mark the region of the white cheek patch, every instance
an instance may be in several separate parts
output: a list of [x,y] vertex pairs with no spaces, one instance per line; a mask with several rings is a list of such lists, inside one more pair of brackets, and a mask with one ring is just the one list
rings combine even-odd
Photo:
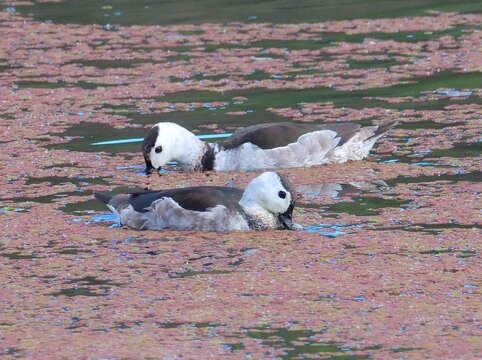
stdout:
[[[153,166],[156,169],[166,164],[168,160],[165,160],[166,154],[166,149],[168,149],[168,145],[164,144],[161,144],[161,141],[159,137],[158,137],[153,147],[150,152],[150,159]],[[160,146],[162,148],[162,152],[156,153],[155,149]]]
[[159,153],[159,154],[155,152],[154,147],[151,151],[150,155],[150,159],[153,166],[156,169],[166,164],[162,160],[161,153]]
[[[261,189],[259,197],[264,198],[265,208],[275,214],[283,213],[287,210],[290,205],[291,199],[291,194],[289,190],[285,188],[278,174],[274,172],[270,172],[263,174],[263,183]],[[285,192],[285,197],[280,197],[280,192]]]
[[276,207],[276,212],[277,214],[286,212],[290,205],[291,201],[291,195],[288,190],[284,189],[280,191],[284,191],[286,193],[286,197],[284,198],[280,198],[277,191],[275,199]]

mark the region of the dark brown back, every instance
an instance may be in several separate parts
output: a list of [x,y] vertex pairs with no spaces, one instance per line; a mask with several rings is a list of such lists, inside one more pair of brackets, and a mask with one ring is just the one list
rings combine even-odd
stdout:
[[310,132],[322,130],[332,130],[338,133],[341,140],[340,145],[349,140],[361,127],[359,124],[351,123],[310,124],[281,122],[279,123],[271,123],[255,125],[244,128],[237,131],[230,137],[220,144],[225,149],[230,149],[235,148],[245,143],[251,143],[263,149],[268,149],[286,146],[297,141],[300,136]]

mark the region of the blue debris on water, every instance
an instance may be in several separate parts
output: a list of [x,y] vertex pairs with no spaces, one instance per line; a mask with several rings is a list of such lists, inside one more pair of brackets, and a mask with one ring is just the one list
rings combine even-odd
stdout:
[[[104,145],[115,145],[119,144],[132,143],[141,142],[145,139],[143,138],[128,138],[130,139],[125,139],[111,140],[99,142],[92,143],[91,145],[95,146]],[[196,136],[200,139],[213,139],[224,138],[228,137],[232,135],[232,133],[221,133],[219,134],[201,134]]]
[[435,91],[435,93],[452,97],[461,97],[470,96],[474,93],[471,91],[461,91],[455,90],[451,89],[453,90],[441,90]]
[[229,137],[233,134],[231,133],[221,133],[217,134],[204,134],[198,135],[196,136],[200,139],[209,139],[224,138]]
[[[145,165],[130,165],[128,166],[120,166],[116,167],[116,170],[134,170],[136,174],[136,175],[143,176],[147,176],[145,172]],[[170,169],[162,168],[158,170],[158,173],[166,173],[173,172],[176,170],[174,169]],[[177,162],[168,162],[167,165],[173,166],[177,166]]]
[[283,79],[290,78],[293,76],[287,75],[282,75],[274,74],[276,75],[271,75],[272,78],[277,79]]
[[111,31],[115,31],[119,30],[119,26],[113,25],[108,23],[108,24],[103,25],[103,29],[106,30]]
[[331,260],[329,260],[324,262],[320,262],[320,264],[336,264],[339,262],[335,259]]
[[113,222],[115,223],[110,226],[112,228],[121,226],[120,225],[120,220],[118,216],[110,212],[105,212],[98,215],[91,217],[91,221],[87,223],[92,223],[92,222],[96,223],[101,222]]
[[119,166],[115,168],[118,170],[135,169],[142,169],[145,167],[142,165],[131,165],[127,166]]
[[11,211],[17,213],[21,213],[28,212],[32,211],[28,208],[18,208],[6,207],[2,207],[1,209],[0,207],[0,212],[3,213],[7,213],[5,212]]
[[437,166],[438,164],[431,162],[414,162],[416,163],[411,163],[411,165],[426,166]]
[[132,138],[128,139],[122,139],[106,141],[98,142],[90,144],[95,146],[99,145],[110,145],[117,144],[130,143],[141,142],[145,139],[143,138]]
[[208,109],[211,110],[215,110],[216,108],[217,107],[209,103],[203,103],[202,105],[203,107]]
[[413,151],[413,152],[412,156],[415,157],[423,157],[432,152],[432,150],[420,150],[416,151]]
[[335,237],[340,235],[347,234],[347,232],[345,231],[341,231],[351,226],[338,225],[326,224],[322,224],[318,225],[310,226],[304,228],[303,231],[312,233],[316,233],[329,237]]

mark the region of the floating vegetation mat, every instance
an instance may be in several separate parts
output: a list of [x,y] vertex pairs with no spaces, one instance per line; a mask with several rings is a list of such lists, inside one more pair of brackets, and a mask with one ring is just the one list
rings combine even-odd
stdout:
[[[482,116],[482,15],[480,1],[421,1],[415,8],[407,2],[384,1],[380,9],[361,1],[349,2],[353,8],[320,6],[301,0],[298,7],[284,0],[271,12],[266,4],[237,6],[220,0],[207,1],[210,14],[190,1],[182,2],[185,12],[160,11],[161,1],[32,1],[2,0],[0,10],[0,152],[2,176],[0,180],[0,358],[65,358],[120,359],[147,358],[291,359],[314,358],[341,359],[478,359],[482,354],[480,311],[481,248],[480,183]],[[122,140],[143,138],[146,130],[159,121],[174,121],[200,135],[211,134],[215,141],[245,125],[281,121],[318,123],[348,121],[369,125],[397,119],[401,124],[386,134],[365,161],[282,171],[296,186],[299,197],[293,218],[304,230],[215,234],[197,232],[135,231],[122,227],[92,195],[93,191],[123,192],[200,185],[245,186],[257,173],[183,173],[173,163],[158,175],[144,176],[141,144]]]

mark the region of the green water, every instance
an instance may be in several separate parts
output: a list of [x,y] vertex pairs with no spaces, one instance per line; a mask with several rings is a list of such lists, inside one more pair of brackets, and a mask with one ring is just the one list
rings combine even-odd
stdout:
[[[382,40],[391,40],[399,42],[414,42],[431,40],[439,38],[443,36],[451,36],[456,39],[465,34],[464,30],[471,28],[470,26],[455,26],[445,30],[435,31],[396,32],[390,33],[381,32],[354,34],[348,34],[341,32],[327,32],[319,31],[322,39],[312,40],[265,40],[253,42],[247,45],[243,45],[230,43],[213,45],[209,44],[204,46],[204,51],[210,52],[214,52],[220,49],[259,48],[266,49],[275,48],[279,48],[291,50],[310,49],[320,49],[326,46],[340,42],[361,43],[367,38]],[[362,64],[358,66],[357,61],[353,61],[353,68],[362,68],[377,67],[387,67],[404,63],[392,60],[385,63],[379,62],[375,62],[371,64]],[[180,47],[172,47],[171,50],[185,51],[190,51],[198,46],[182,46]],[[281,58],[284,56],[277,54],[268,54],[263,55],[275,58]],[[334,55],[322,54],[328,58]],[[373,52],[367,55],[375,55]],[[387,55],[381,53],[377,55]]]
[[[143,128],[136,128],[128,127],[120,129],[106,124],[83,122],[72,126],[60,135],[64,136],[80,137],[69,142],[67,145],[63,144],[58,144],[46,145],[46,148],[51,149],[63,149],[67,147],[69,150],[76,151],[104,152],[117,153],[122,152],[139,153],[141,150],[141,143],[108,145],[109,146],[98,147],[92,146],[91,143],[107,140],[130,138],[140,138],[144,137],[146,130]],[[51,135],[59,135],[55,133]]]
[[105,280],[99,279],[97,277],[93,276],[86,276],[84,277],[70,280],[68,283],[77,284],[86,286],[101,285],[116,286],[120,286],[123,284],[113,282],[109,279]]
[[177,111],[160,114],[149,114],[127,113],[125,115],[136,123],[152,125],[160,121],[168,121],[177,123],[192,130],[196,133],[209,133],[213,131],[202,127],[202,125],[217,124],[222,128],[233,127],[240,127],[252,124],[281,121],[286,120],[281,117],[260,107],[257,111],[252,110],[248,108],[244,109],[250,111],[244,115],[230,115],[225,113],[229,111],[236,111],[237,105],[228,105],[226,109],[208,110],[202,109],[191,111]]
[[[84,201],[72,203],[66,205],[61,208],[62,211],[68,214],[75,215],[83,214],[93,210],[101,212],[107,212],[108,210],[105,204],[94,198],[93,194],[90,191],[83,194],[84,195],[89,196],[89,199]],[[112,189],[112,194],[129,193],[144,190],[134,186],[126,186]]]
[[248,0],[244,1],[228,0],[182,0],[178,1],[160,0],[84,0],[80,1],[74,0],[66,1],[37,3],[33,6],[16,6],[17,10],[25,14],[33,14],[34,18],[43,21],[50,20],[59,23],[105,24],[136,25],[196,24],[210,22],[224,23],[234,21],[257,22],[295,23],[362,18],[378,18],[395,17],[426,14],[427,10],[471,12],[482,12],[482,5],[480,0],[464,0],[455,2],[451,0],[368,0],[364,1],[356,0],[299,0],[295,2],[288,0]]
[[94,297],[105,296],[109,295],[110,288],[113,286],[120,286],[124,284],[113,282],[110,280],[105,280],[99,279],[94,276],[86,276],[81,278],[73,279],[65,283],[75,284],[75,287],[62,289],[56,292],[51,293],[49,294],[56,297],[59,296],[74,297],[81,296]]
[[151,60],[141,59],[131,59],[127,60],[119,59],[111,59],[109,60],[84,60],[72,61],[71,63],[75,64],[79,64],[83,66],[90,66],[95,67],[100,69],[119,68],[131,68],[136,66],[137,64],[148,63],[152,62]]
[[57,297],[58,296],[74,297],[81,296],[94,297],[107,296],[109,292],[99,293],[91,290],[90,288],[86,287],[76,287],[74,288],[70,288],[62,289],[57,292],[50,293],[49,295]]
[[104,178],[97,177],[93,178],[77,177],[57,176],[50,176],[46,177],[27,177],[25,181],[26,185],[39,184],[47,182],[51,185],[56,185],[70,183],[74,184],[80,187],[81,186],[91,184],[104,185],[108,184],[108,181],[104,180]]
[[[163,96],[160,100],[174,103],[179,102],[208,102],[219,101],[230,102],[235,96],[243,96],[249,98],[242,104],[234,104],[229,107],[229,111],[236,111],[250,109],[257,109],[269,107],[281,107],[294,106],[303,102],[327,102],[332,101],[335,105],[355,108],[368,107],[377,107],[381,106],[396,109],[410,108],[415,109],[423,109],[427,106],[423,102],[419,104],[410,101],[410,105],[405,103],[398,104],[364,99],[364,97],[378,97],[382,96],[393,97],[401,97],[410,96],[419,97],[423,91],[432,91],[442,88],[464,89],[479,88],[482,83],[482,72],[460,73],[442,72],[432,76],[411,78],[415,83],[395,85],[388,87],[367,89],[351,91],[340,91],[330,88],[294,89],[287,89],[273,90],[260,88],[247,90],[219,92],[199,91],[180,92]],[[452,102],[448,100],[439,103],[440,107],[448,105]]]
[[404,201],[393,199],[385,199],[377,197],[364,197],[360,198],[356,198],[352,201],[348,202],[340,202],[326,207],[328,212],[337,213],[346,213],[355,215],[360,216],[368,216],[375,215],[379,214],[382,209],[387,208],[398,208],[409,203],[409,201]]
[[12,253],[0,253],[0,256],[4,257],[11,260],[34,259],[38,258],[35,253],[29,254],[22,254],[19,252],[14,252]]
[[[364,99],[368,96],[380,96],[397,97],[408,96],[419,97],[423,91],[434,91],[440,88],[469,89],[479,87],[482,82],[482,72],[476,72],[460,74],[447,72],[428,77],[413,78],[416,82],[412,84],[395,85],[390,87],[353,91],[339,91],[329,88],[323,88],[292,90],[281,90],[257,89],[222,92],[199,91],[179,92],[155,99],[159,101],[166,101],[172,104],[194,102],[210,103],[216,101],[225,102],[226,106],[214,109],[199,109],[192,111],[175,111],[167,113],[141,114],[135,111],[122,111],[122,107],[114,114],[130,118],[133,124],[152,125],[160,121],[173,121],[198,133],[210,132],[201,126],[218,123],[221,129],[244,126],[260,123],[290,120],[266,110],[267,107],[297,107],[304,102],[333,102],[335,106],[357,108],[381,107],[399,110],[410,109],[424,110],[439,109],[452,104],[482,103],[482,98],[471,96],[467,99],[448,99],[426,102],[389,103],[384,101]],[[66,144],[48,145],[47,148],[67,148],[77,151],[86,151],[129,152],[138,153],[141,145],[137,143],[93,147],[89,144],[99,141],[138,137],[144,137],[145,128],[131,128],[117,129],[106,124],[82,123],[73,126],[61,135],[80,137]],[[404,123],[400,127],[409,129],[440,128],[456,124],[440,124],[423,120],[419,122]],[[225,114],[232,111],[248,111],[245,115],[240,116]],[[233,101],[233,97],[242,96],[248,99],[242,103]],[[475,144],[473,154],[480,151],[479,145]],[[438,156],[434,152],[432,156]]]
[[78,87],[84,89],[95,89],[99,87],[103,87],[116,86],[116,85],[109,84],[93,83],[82,81],[77,82],[73,83],[68,83],[61,81],[56,82],[36,81],[17,81],[16,84],[19,89],[33,88],[48,89],[53,89],[69,87]]
[[311,330],[294,330],[286,328],[255,328],[251,329],[246,329],[245,336],[256,339],[264,345],[275,348],[284,350],[284,354],[279,358],[286,359],[313,358],[312,356],[306,357],[302,355],[312,355],[316,354],[324,359],[354,360],[365,359],[370,359],[369,355],[350,354],[351,351],[370,351],[383,349],[381,346],[373,346],[361,348],[344,347],[338,343],[330,342],[316,342],[310,338],[316,335],[323,334],[323,330],[319,332]]
[[482,154],[482,142],[474,142],[472,143],[458,143],[453,147],[449,149],[440,149],[434,150],[426,156],[427,158],[436,157],[451,157],[455,158],[470,157],[480,157]]
[[447,181],[451,182],[464,181],[480,182],[482,179],[482,173],[479,171],[470,172],[461,174],[441,175],[423,175],[412,177],[402,176],[392,179],[386,181],[389,186],[394,186],[399,183],[403,184],[414,183],[431,183],[441,181]]

